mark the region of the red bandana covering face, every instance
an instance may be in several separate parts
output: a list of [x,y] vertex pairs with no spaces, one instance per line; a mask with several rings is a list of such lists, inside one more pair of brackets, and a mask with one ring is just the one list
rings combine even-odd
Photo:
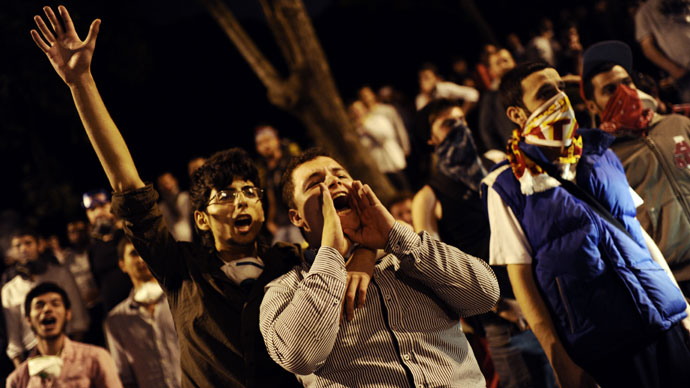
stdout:
[[613,95],[610,99],[601,115],[602,122],[600,126],[601,130],[611,133],[615,133],[622,130],[635,131],[643,131],[647,129],[649,123],[653,117],[654,113],[651,109],[643,110],[641,101],[638,95],[637,91],[621,83],[617,87]]
[[[520,180],[523,193],[530,194],[536,191],[542,191],[539,186],[544,186],[532,179],[539,176],[542,181],[548,177],[540,167],[533,163],[527,163],[527,158],[518,145],[523,140],[527,143],[540,146],[561,147],[562,151],[557,164],[564,165],[575,165],[582,154],[582,140],[580,136],[576,136],[577,124],[574,113],[566,93],[560,92],[541,106],[531,114],[521,132],[515,130],[512,137],[509,141],[507,149],[507,156],[515,176]],[[546,184],[551,185],[552,181]]]

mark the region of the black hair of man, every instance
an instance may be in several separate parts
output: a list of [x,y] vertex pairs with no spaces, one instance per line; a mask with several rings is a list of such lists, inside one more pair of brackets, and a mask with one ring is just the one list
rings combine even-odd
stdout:
[[594,94],[594,88],[592,82],[592,80],[596,75],[610,71],[618,63],[612,62],[604,62],[599,64],[590,71],[583,77],[582,82],[582,86],[584,97],[588,100],[593,100]]
[[118,261],[123,261],[124,259],[125,253],[125,249],[128,244],[132,244],[132,243],[129,237],[125,236],[123,236],[118,243],[117,248],[117,253]]
[[70,309],[71,305],[69,298],[66,292],[61,287],[54,283],[50,282],[44,282],[37,285],[37,286],[30,290],[26,297],[24,306],[25,308],[25,316],[28,317],[30,316],[32,300],[40,296],[44,295],[48,293],[56,293],[60,295],[63,301],[66,310]]
[[[217,152],[208,159],[205,164],[198,168],[192,175],[190,189],[190,195],[192,206],[194,210],[205,211],[213,189],[220,190],[226,189],[236,180],[244,180],[252,182],[256,186],[260,185],[258,170],[247,152],[239,148],[234,148]],[[203,245],[212,251],[215,249],[213,236],[211,232],[199,230],[195,222],[195,228],[201,239]]]
[[499,93],[503,104],[506,109],[511,106],[525,108],[523,99],[524,91],[522,88],[522,81],[530,75],[538,71],[554,67],[545,62],[538,61],[536,62],[526,62],[518,65],[506,73],[501,80],[499,88]]
[[434,122],[441,114],[450,109],[454,107],[458,107],[462,108],[462,105],[456,100],[444,98],[440,98],[431,101],[424,107],[420,113],[425,120],[423,121],[427,124],[425,130],[425,134],[427,140],[431,137],[431,128]]
[[407,200],[411,200],[415,197],[414,196],[411,192],[405,191],[401,191],[396,193],[388,200],[386,204],[386,208],[390,210],[391,207],[396,204],[403,202]]
[[14,229],[9,235],[9,241],[11,242],[12,239],[19,237],[28,236],[32,236],[35,240],[38,243],[40,236],[40,235],[37,230],[34,229],[26,226],[21,226],[21,227]]
[[321,156],[327,157],[331,157],[327,152],[317,147],[313,147],[308,149],[301,154],[292,158],[288,164],[281,178],[281,183],[283,200],[290,210],[295,208],[294,198],[295,184],[294,186],[293,174],[294,170],[301,165],[314,159]]
[[439,72],[438,67],[434,64],[430,62],[426,62],[422,64],[419,69],[418,72],[422,72],[423,71],[428,70],[437,75],[439,74]]

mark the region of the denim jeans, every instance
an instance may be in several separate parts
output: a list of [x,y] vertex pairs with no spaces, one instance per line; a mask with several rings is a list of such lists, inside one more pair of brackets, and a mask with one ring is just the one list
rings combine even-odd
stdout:
[[536,337],[530,330],[519,332],[511,324],[492,323],[485,325],[486,337],[493,362],[499,377],[500,388],[557,388],[555,377],[548,360]]

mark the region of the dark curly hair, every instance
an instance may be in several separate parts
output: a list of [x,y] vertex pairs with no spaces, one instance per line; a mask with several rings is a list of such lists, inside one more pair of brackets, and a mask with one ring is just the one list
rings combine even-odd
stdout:
[[[213,155],[199,168],[194,173],[191,178],[190,194],[193,210],[205,211],[213,189],[220,190],[227,188],[236,180],[244,180],[251,181],[254,185],[259,186],[260,182],[257,168],[250,157],[247,152],[239,148],[234,148],[218,152]],[[211,232],[199,230],[195,222],[195,229],[201,238],[203,245],[213,252],[214,248],[214,240]]]
[[295,186],[293,179],[293,173],[296,168],[303,164],[321,156],[333,157],[320,148],[314,147],[308,149],[301,154],[292,158],[288,164],[281,178],[281,183],[283,200],[290,210],[295,208],[294,197]]

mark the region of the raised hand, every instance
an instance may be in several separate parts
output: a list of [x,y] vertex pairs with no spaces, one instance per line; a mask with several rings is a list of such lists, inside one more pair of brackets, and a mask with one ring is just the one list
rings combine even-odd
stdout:
[[350,190],[350,196],[360,218],[360,226],[356,229],[345,228],[344,232],[352,241],[363,245],[373,250],[384,248],[389,234],[395,223],[394,218],[376,196],[369,185],[364,185],[359,181],[354,181]]
[[343,232],[340,220],[332,200],[330,192],[324,183],[320,183],[319,187],[321,191],[321,200],[323,219],[323,225],[321,246],[329,246],[338,250],[341,255],[345,255],[348,249],[348,243]]
[[84,41],[79,38],[67,9],[63,6],[59,6],[58,10],[64,24],[64,28],[51,8],[47,6],[43,9],[52,27],[52,32],[38,14],[33,18],[43,37],[34,28],[30,31],[32,38],[41,50],[46,54],[55,70],[65,83],[71,86],[83,76],[90,76],[90,67],[101,20],[97,19],[92,22],[88,35]]

